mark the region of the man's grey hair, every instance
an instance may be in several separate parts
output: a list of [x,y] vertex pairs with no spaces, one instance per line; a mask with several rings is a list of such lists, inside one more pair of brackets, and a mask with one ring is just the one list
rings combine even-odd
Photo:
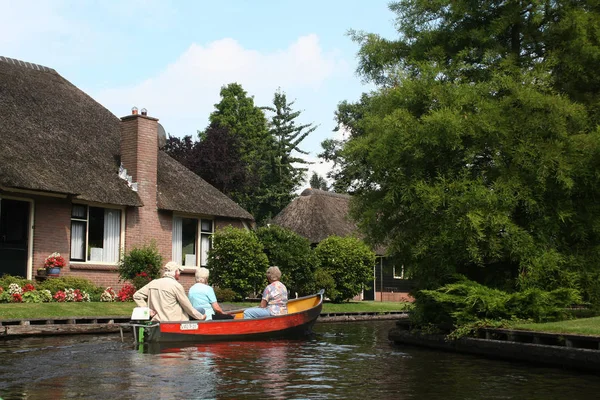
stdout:
[[281,276],[281,272],[279,268],[276,266],[272,266],[268,268],[266,273],[267,277],[270,281],[276,281],[280,280]]

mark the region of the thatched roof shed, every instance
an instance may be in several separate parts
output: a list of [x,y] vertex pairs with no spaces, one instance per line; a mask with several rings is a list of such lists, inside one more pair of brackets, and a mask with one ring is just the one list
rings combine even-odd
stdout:
[[[120,163],[120,119],[50,68],[0,56],[0,187],[66,194],[78,199],[108,204],[135,206],[143,205],[138,195],[118,175]],[[252,216],[233,201],[163,152],[159,150],[158,165],[158,188],[157,202],[160,209],[253,220]]]
[[357,226],[348,216],[350,196],[310,188],[305,190],[275,217],[272,223],[289,229],[308,239],[314,244],[318,243],[331,235],[344,236],[349,236],[357,233]]

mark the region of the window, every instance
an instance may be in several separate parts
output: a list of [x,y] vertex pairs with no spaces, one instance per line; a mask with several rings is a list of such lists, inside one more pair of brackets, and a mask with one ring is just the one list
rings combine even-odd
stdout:
[[70,260],[86,262],[115,263],[119,262],[121,227],[121,211],[117,209],[95,207],[78,204],[74,204],[72,208],[71,223],[71,249]]
[[213,233],[213,220],[183,217],[174,215],[173,219],[172,248],[172,259],[182,265],[187,267],[206,266],[207,262],[207,254],[212,245],[211,237]]
[[394,265],[393,270],[393,275],[394,279],[404,279],[404,267],[403,265],[397,269]]

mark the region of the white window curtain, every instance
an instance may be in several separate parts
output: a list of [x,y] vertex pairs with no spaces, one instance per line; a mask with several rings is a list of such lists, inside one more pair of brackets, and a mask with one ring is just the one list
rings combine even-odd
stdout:
[[211,243],[211,236],[209,235],[202,235],[201,238],[201,266],[205,266],[207,265],[208,253]]
[[173,216],[172,241],[172,260],[178,263],[182,262],[182,217]]
[[71,226],[71,259],[76,260],[85,260],[85,237],[86,233],[85,231],[86,223],[81,221],[72,221]]
[[120,241],[120,211],[113,209],[104,209],[104,229],[103,242],[102,261],[108,263],[117,263],[119,259]]

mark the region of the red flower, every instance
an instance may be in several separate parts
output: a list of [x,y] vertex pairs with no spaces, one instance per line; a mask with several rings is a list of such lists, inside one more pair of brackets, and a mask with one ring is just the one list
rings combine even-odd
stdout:
[[56,267],[61,268],[66,266],[66,262],[64,258],[60,255],[60,253],[55,252],[46,258],[44,266],[48,268]]
[[66,295],[64,291],[59,291],[52,297],[58,302],[65,302],[66,300]]
[[122,302],[131,301],[136,290],[134,286],[128,283],[122,287],[117,296],[118,300]]
[[22,301],[22,295],[18,293],[14,293],[13,295],[12,293],[12,302],[19,303],[23,302]]
[[31,284],[29,283],[22,287],[22,290],[25,294],[25,292],[34,291],[35,289],[35,287]]

